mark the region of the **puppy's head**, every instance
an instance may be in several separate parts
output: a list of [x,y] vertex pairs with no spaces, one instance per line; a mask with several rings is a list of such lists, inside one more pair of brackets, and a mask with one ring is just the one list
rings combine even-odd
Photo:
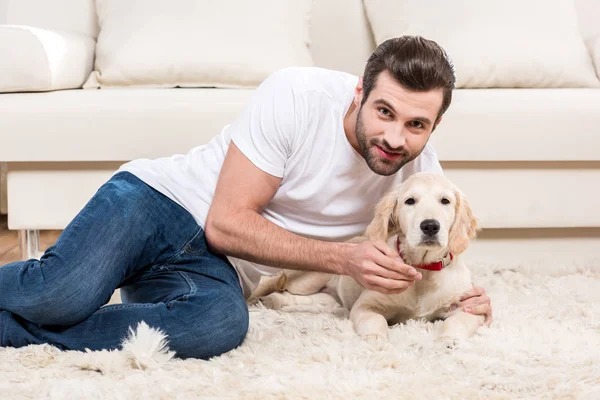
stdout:
[[404,236],[408,247],[431,250],[442,250],[447,249],[456,255],[465,251],[471,239],[475,237],[478,229],[478,221],[473,216],[471,208],[464,194],[444,176],[430,173],[418,173],[413,175],[397,188],[388,193],[376,206],[374,218],[366,230],[366,236],[371,240],[378,240],[387,241],[389,237],[398,234]]

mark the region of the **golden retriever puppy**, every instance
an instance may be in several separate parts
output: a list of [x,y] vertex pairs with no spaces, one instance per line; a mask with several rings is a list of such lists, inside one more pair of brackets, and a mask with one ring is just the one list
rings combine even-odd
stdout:
[[475,236],[478,226],[467,200],[460,190],[444,176],[430,173],[418,173],[409,178],[397,188],[393,189],[377,204],[374,217],[363,236],[350,240],[354,242],[382,240],[397,249],[403,261],[419,270],[423,277],[400,294],[385,294],[364,288],[349,276],[300,271],[284,270],[282,275],[264,279],[252,295],[268,307],[277,309],[287,306],[312,304],[321,305],[338,303],[350,310],[350,317],[357,333],[366,338],[386,338],[389,325],[403,322],[409,319],[444,320],[439,341],[448,343],[467,338],[474,334],[483,322],[483,317],[466,313],[459,309],[451,311],[450,307],[459,301],[461,295],[472,288],[471,273],[460,257]]

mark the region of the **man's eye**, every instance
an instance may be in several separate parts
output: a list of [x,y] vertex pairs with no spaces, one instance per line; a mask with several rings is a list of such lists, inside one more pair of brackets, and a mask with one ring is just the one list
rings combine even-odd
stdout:
[[449,199],[445,198],[442,198],[441,201],[441,203],[445,205],[450,204],[450,203]]
[[388,109],[384,108],[379,108],[379,111],[382,115],[386,116],[390,116],[390,111]]
[[421,122],[417,121],[412,121],[411,124],[412,127],[420,129],[421,128],[423,128],[423,124]]
[[413,198],[409,198],[405,200],[405,204],[408,205],[414,205],[415,203],[415,199]]

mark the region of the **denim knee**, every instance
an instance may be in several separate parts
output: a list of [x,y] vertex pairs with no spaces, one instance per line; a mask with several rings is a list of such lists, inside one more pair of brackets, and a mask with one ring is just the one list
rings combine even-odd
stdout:
[[171,347],[179,358],[197,358],[206,359],[223,354],[236,348],[242,344],[247,334],[249,325],[249,312],[245,301],[230,297],[219,302],[218,310],[202,314],[198,313],[193,317],[186,320],[185,328],[175,337],[171,337]]
[[28,310],[20,311],[19,315],[34,323],[41,325],[71,326],[83,321],[90,316],[102,306],[104,302],[96,301],[93,299],[73,296],[69,297],[62,293],[57,293],[55,297],[45,296],[40,297],[37,302],[30,302],[31,306]]
[[[29,260],[30,266],[27,270],[29,280],[23,280],[18,304],[11,307],[14,313],[36,324],[43,325],[70,326],[82,321],[88,317],[109,300],[108,292],[101,285],[97,285],[92,281],[86,281],[77,276],[71,278],[65,277],[48,282],[44,277],[44,273],[37,260]],[[64,266],[65,270],[76,271],[77,266]],[[53,265],[47,265],[43,268],[53,268]],[[47,259],[46,264],[50,264],[53,262]]]
[[229,337],[227,345],[230,349],[224,351],[228,351],[241,345],[243,342],[247,334],[249,326],[249,313],[247,304],[244,299],[243,303],[237,303],[237,310],[232,318],[229,323]]
[[225,326],[225,330],[220,330],[215,333],[213,340],[217,343],[214,348],[214,354],[210,354],[209,356],[216,356],[227,352],[236,348],[242,344],[247,334],[249,325],[249,315],[247,306],[227,318],[227,323]]

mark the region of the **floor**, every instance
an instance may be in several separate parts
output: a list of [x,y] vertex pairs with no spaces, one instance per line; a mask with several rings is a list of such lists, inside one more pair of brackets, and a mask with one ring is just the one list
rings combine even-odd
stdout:
[[250,327],[242,347],[211,361],[171,358],[169,339],[143,328],[125,351],[60,353],[47,346],[31,346],[14,349],[0,349],[0,399],[68,399],[169,398],[312,399],[332,398],[341,399],[443,398],[466,399],[600,399],[600,266],[568,264],[522,265],[522,270],[496,263],[473,267],[473,279],[487,291],[495,307],[494,323],[469,339],[455,343],[435,343],[443,323],[418,320],[389,327],[387,339],[365,340],[356,334],[346,309],[304,306],[288,311],[274,311],[260,305],[250,307]]
[[[0,215],[0,266],[12,262],[21,260],[21,254],[19,244],[17,231],[12,231],[8,230],[7,217],[6,215]],[[40,235],[40,249],[44,250],[51,245],[54,244],[61,232],[62,231],[42,231]]]

